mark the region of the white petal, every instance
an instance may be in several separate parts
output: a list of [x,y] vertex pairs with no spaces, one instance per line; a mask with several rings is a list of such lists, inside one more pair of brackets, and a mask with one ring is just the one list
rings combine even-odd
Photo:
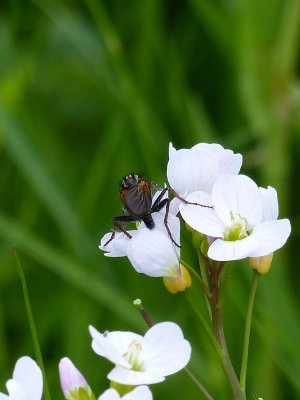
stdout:
[[170,214],[177,216],[175,215],[177,215],[179,211],[179,207],[181,203],[181,200],[179,198],[175,197],[171,200],[170,204],[170,208],[169,210]]
[[43,378],[42,373],[38,365],[34,360],[27,356],[23,356],[16,363],[13,375],[13,379],[18,385],[20,390],[23,394],[22,398],[27,398],[31,400],[40,400],[42,396],[43,386]]
[[219,168],[220,174],[226,174],[237,175],[239,172],[241,168],[243,159],[241,154],[234,154],[232,150],[223,150],[225,151],[218,152],[216,155],[218,159],[219,164]]
[[[152,400],[152,394],[150,390],[147,386],[139,386],[135,388],[130,392],[126,394],[122,397],[122,400]],[[98,399],[99,400],[117,400],[121,399],[120,395],[119,394],[116,390],[111,388],[111,389],[106,390]]]
[[[179,218],[174,215],[173,213],[169,213],[167,223],[170,230],[172,234],[172,236],[175,241],[175,242],[179,244],[180,240],[180,222]],[[163,232],[163,233],[167,233],[166,227],[164,221],[165,216],[165,212],[158,212],[152,214],[153,221],[154,223],[154,228],[150,230],[153,232],[157,230],[159,230]],[[143,221],[142,221],[135,236],[135,237],[141,233],[138,232],[144,229],[148,229]]]
[[[223,223],[212,208],[203,207],[195,205],[190,205],[181,203],[179,207],[180,212],[182,216],[186,223],[196,230],[207,235],[215,237],[222,237],[225,228]],[[205,205],[212,205],[211,195],[204,192],[198,192],[194,192],[188,195],[186,199],[187,201]]]
[[3,393],[0,393],[0,400],[8,400],[9,398],[9,396]]
[[279,212],[278,203],[277,193],[275,189],[270,186],[269,185],[267,189],[260,187],[259,188],[260,193],[262,198],[263,210],[263,221],[273,220],[277,220]]
[[215,211],[220,218],[226,225],[230,226],[232,221],[232,214],[235,218],[236,215],[246,219],[250,227],[254,226],[256,223],[261,222],[263,213],[261,197],[256,183],[248,177],[244,175],[236,175],[238,176],[223,174],[217,180],[212,191],[212,203],[213,201]]
[[9,394],[9,399],[14,400],[24,400],[22,399],[26,396],[27,398],[27,393],[23,389],[16,380],[12,379],[9,379],[6,384],[7,390]]
[[169,159],[171,159],[174,155],[175,157],[175,155],[177,151],[174,147],[171,141],[169,144]]
[[120,396],[118,392],[114,389],[110,388],[111,389],[107,389],[98,399],[99,400],[119,400],[120,398]]
[[108,379],[115,382],[126,385],[135,385],[152,384],[164,381],[165,379],[163,376],[156,374],[156,372],[152,370],[140,371],[135,371],[116,366],[107,376]]
[[89,330],[92,337],[93,338],[92,345],[93,350],[99,355],[106,358],[115,364],[120,365],[125,368],[131,368],[131,366],[126,360],[123,355],[127,350],[131,342],[135,340],[139,342],[143,340],[143,337],[134,333],[130,332],[116,331],[103,334],[99,332],[93,327],[89,325]]
[[138,234],[134,239],[129,242],[127,255],[130,261],[137,272],[145,274],[154,277],[170,276],[170,269],[179,267],[178,256],[179,250],[174,249],[176,246],[172,243],[170,238],[166,232],[166,229],[163,231],[159,229],[149,229],[145,228],[140,230]]
[[242,163],[243,159],[241,154],[236,154],[231,150],[225,149],[219,144],[214,143],[212,144],[204,143],[200,143],[192,147],[192,149],[205,149],[215,154],[218,160],[219,168],[219,174],[225,174],[223,173],[235,175],[239,173]]
[[[174,215],[170,213],[169,212],[167,223],[171,233],[172,233],[172,236],[176,243],[180,244],[180,222],[179,218]],[[165,215],[164,213],[155,213],[152,215],[155,226],[155,228],[151,230],[153,231],[153,232],[158,229],[162,231],[163,233],[168,234],[166,228],[164,221]]]
[[214,260],[219,261],[226,261],[237,260],[245,258],[249,256],[249,254],[258,248],[259,245],[250,235],[244,239],[240,240],[232,241],[225,241],[221,239],[216,239],[210,246],[208,252],[208,257]]
[[183,195],[187,192],[191,192],[199,190],[210,192],[217,176],[219,171],[217,158],[214,154],[206,150],[189,149],[182,149],[175,152],[169,160],[167,167],[167,175],[170,185],[179,195]]
[[145,362],[148,369],[163,376],[167,376],[180,370],[186,366],[190,359],[191,353],[191,347],[189,342],[185,340],[181,329],[177,324],[170,322],[164,322],[155,325],[147,331],[144,338],[145,342],[143,348],[145,355]]
[[152,394],[150,390],[147,386],[138,386],[132,391],[128,393],[124,396],[121,398],[124,400],[152,400]]
[[285,243],[291,232],[291,227],[289,219],[280,219],[282,220],[270,221],[266,221],[256,225],[251,235],[254,240],[256,240],[259,246],[256,250],[252,252],[249,256],[254,257],[258,257],[263,256],[269,254],[282,247]]
[[[127,246],[130,239],[130,238],[126,236],[123,232],[116,232],[114,237],[110,243],[106,246],[105,247],[105,243],[111,238],[111,232],[105,234],[101,240],[99,247],[101,250],[106,251],[105,256],[110,257],[121,257],[126,256],[127,252]],[[128,232],[131,236],[135,235],[137,231],[133,230],[128,231]]]
[[198,143],[192,147],[192,149],[203,150],[207,150],[213,153],[218,153],[224,151],[224,149],[222,145],[215,143]]

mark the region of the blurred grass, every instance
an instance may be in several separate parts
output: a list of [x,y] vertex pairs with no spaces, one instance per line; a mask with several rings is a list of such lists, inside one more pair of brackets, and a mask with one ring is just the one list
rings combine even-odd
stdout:
[[[229,399],[228,387],[209,343],[181,295],[173,296],[166,293],[160,281],[137,275],[127,261],[106,259],[97,248],[101,236],[111,228],[111,218],[121,211],[116,185],[126,173],[136,171],[161,184],[165,182],[169,140],[177,147],[190,147],[199,141],[218,142],[244,155],[243,172],[250,175],[262,186],[272,185],[277,188],[280,202],[280,216],[291,218],[293,233],[287,246],[276,254],[270,274],[260,280],[254,314],[253,334],[251,338],[248,390],[253,389],[265,399],[295,399],[300,397],[299,302],[299,263],[298,246],[300,230],[298,170],[300,146],[299,33],[300,0],[263,2],[256,0],[221,1],[191,0],[185,3],[165,1],[97,1],[13,1],[0,5],[0,134],[1,166],[0,261],[0,390],[4,392],[4,383],[10,376],[15,360],[24,353],[33,354],[19,281],[10,247],[16,246],[25,268],[33,308],[53,398],[61,398],[57,372],[58,360],[66,354],[74,360],[98,393],[106,387],[105,373],[110,369],[109,363],[96,357],[91,350],[87,327],[90,322],[101,330],[130,329],[142,332],[145,328],[131,302],[139,296],[156,321],[174,320],[182,326],[186,335],[196,345],[190,367],[216,399]],[[246,264],[237,266],[232,276],[226,301],[225,327],[234,364],[239,367],[243,325],[251,274]],[[156,399],[166,397],[172,393],[183,393],[192,400],[200,396],[183,373],[153,388]],[[185,257],[196,264],[196,258],[186,250]],[[197,297],[196,283],[190,291]]]

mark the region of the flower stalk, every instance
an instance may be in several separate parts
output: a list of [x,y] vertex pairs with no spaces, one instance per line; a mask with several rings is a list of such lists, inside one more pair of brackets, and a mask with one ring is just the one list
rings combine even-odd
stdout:
[[236,374],[232,365],[227,347],[224,333],[223,320],[223,301],[221,304],[219,301],[219,290],[220,276],[226,262],[221,262],[218,267],[214,266],[210,267],[209,271],[210,275],[211,283],[211,297],[210,302],[212,317],[212,324],[215,337],[221,348],[224,357],[224,361],[222,365],[225,372],[233,394],[235,400],[246,400],[245,394],[242,389]]
[[240,384],[243,391],[245,394],[246,384],[246,378],[247,368],[248,356],[249,346],[250,334],[251,324],[253,309],[255,295],[258,282],[258,279],[260,275],[258,271],[254,270],[252,281],[249,298],[247,313],[245,326],[244,339],[242,359],[240,377]]

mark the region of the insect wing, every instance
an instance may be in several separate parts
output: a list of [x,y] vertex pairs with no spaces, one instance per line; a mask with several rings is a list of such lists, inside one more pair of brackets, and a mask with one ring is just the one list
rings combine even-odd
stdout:
[[137,216],[142,216],[148,213],[151,208],[152,202],[151,191],[149,183],[146,181],[141,181],[137,186],[127,190],[123,190],[121,193],[121,198],[125,206],[130,213],[131,214]]

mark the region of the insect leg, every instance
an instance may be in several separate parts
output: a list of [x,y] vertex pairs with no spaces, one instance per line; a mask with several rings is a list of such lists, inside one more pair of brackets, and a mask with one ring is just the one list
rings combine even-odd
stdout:
[[103,245],[106,246],[114,239],[116,233],[116,229],[118,229],[124,233],[130,240],[132,237],[126,230],[118,221],[123,222],[132,222],[136,221],[136,217],[130,216],[121,216],[113,218],[113,230],[110,239]]
[[169,236],[171,240],[176,246],[180,248],[181,246],[176,243],[172,235],[168,225],[168,218],[170,205],[170,201],[169,199],[165,199],[169,201],[167,202],[166,203],[166,211],[164,219],[164,223]]
[[176,197],[185,204],[201,206],[202,207],[209,208],[213,208],[213,206],[204,205],[199,203],[194,202],[190,202],[186,200],[177,194],[172,188],[168,188],[168,191],[175,197]]
[[155,201],[152,207],[151,208],[151,212],[155,212],[160,211],[167,202],[170,201],[168,198],[163,200],[161,200],[168,189],[167,187],[165,188],[164,188]]

